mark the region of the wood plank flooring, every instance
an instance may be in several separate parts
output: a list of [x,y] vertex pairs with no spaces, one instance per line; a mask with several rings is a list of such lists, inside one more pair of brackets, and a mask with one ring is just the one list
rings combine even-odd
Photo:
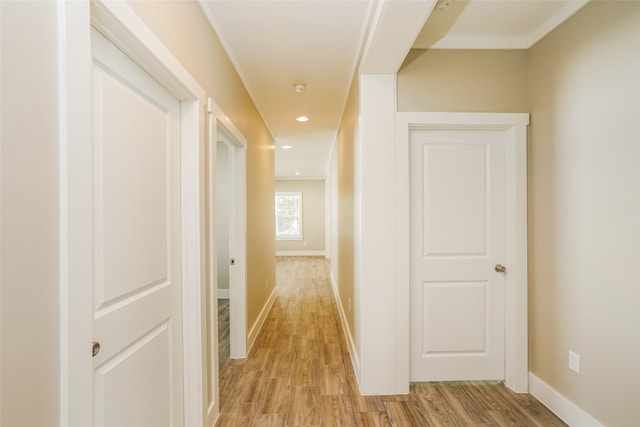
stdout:
[[324,258],[306,257],[279,257],[277,263],[278,297],[247,359],[235,360],[221,360],[220,371],[221,414],[215,426],[273,426],[357,426],[370,427],[397,426],[407,427],[422,426],[566,426],[563,422],[529,394],[514,394],[502,384],[493,382],[413,383],[410,394],[394,396],[361,396],[359,392],[329,281],[329,264]]

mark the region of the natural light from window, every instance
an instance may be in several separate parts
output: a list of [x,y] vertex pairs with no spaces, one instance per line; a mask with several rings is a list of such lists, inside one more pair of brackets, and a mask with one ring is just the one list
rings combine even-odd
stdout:
[[275,199],[276,231],[276,240],[302,240],[302,192],[276,192]]

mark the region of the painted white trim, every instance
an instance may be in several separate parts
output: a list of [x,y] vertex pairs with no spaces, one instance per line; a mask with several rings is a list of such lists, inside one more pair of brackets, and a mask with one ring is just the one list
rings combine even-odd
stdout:
[[[396,268],[393,262],[396,242],[394,220],[396,204],[393,161],[395,154],[396,75],[388,74],[375,75],[363,75],[360,79],[360,113],[359,126],[354,146],[355,159],[354,172],[354,291],[353,309],[354,319],[354,333],[360,361],[360,373],[359,382],[362,394],[368,395],[409,393],[409,383],[401,389],[396,389],[396,372],[392,369],[379,369],[383,366],[392,367],[396,365],[397,330],[395,326],[399,311],[394,303],[396,290],[395,276]],[[407,307],[403,307],[401,311],[407,311]]]
[[[213,378],[210,378],[215,391],[206,410],[207,425],[213,426],[219,414],[220,394],[219,390],[218,345],[219,330],[218,319],[218,299],[229,299],[229,323],[230,357],[235,359],[246,357],[247,340],[246,315],[246,162],[247,140],[213,99],[207,98],[209,142],[207,180],[209,191],[208,197],[209,243],[210,251],[208,260],[210,275],[209,287],[210,291],[212,312],[207,314],[212,318],[210,322],[212,326],[211,337],[211,365],[215,366]],[[229,257],[235,259],[235,264],[229,268],[229,289],[217,289],[217,239],[216,235],[217,225],[216,187],[217,179],[217,141],[222,141],[229,149],[230,192],[231,198],[229,209]]]
[[217,146],[215,117],[212,111],[212,101],[209,97],[207,101],[208,123],[208,137],[206,153],[207,159],[206,166],[207,194],[208,202],[206,211],[208,226],[207,240],[209,251],[205,269],[208,278],[206,295],[208,295],[208,310],[205,314],[211,329],[203,331],[207,336],[209,348],[206,357],[208,356],[207,365],[213,367],[212,372],[207,372],[206,382],[212,384],[211,390],[213,397],[207,393],[206,400],[206,426],[213,426],[219,414],[219,403],[220,399],[219,386],[219,374],[218,351],[219,346],[218,307],[219,292],[218,288],[217,265],[217,254],[218,248],[216,234],[217,227],[216,196]]
[[359,383],[360,371],[360,364],[358,355],[353,337],[349,329],[347,320],[340,297],[336,280],[332,271],[330,273],[330,278],[331,286],[336,302],[340,316],[342,326],[349,349],[350,356],[356,379]]
[[248,351],[250,351],[254,344],[256,340],[258,335],[262,328],[275,301],[277,297],[277,289],[278,288],[274,287],[266,303],[263,307],[256,321],[252,327],[249,333],[248,342]]
[[528,392],[528,351],[527,298],[528,288],[527,265],[527,224],[526,127],[529,123],[529,113],[453,113],[405,112],[396,114],[396,214],[396,308],[398,315],[396,319],[396,375],[398,387],[409,382],[409,340],[410,320],[406,309],[410,296],[410,234],[408,213],[410,204],[409,189],[410,184],[409,169],[409,135],[411,129],[495,129],[504,131],[506,140],[506,215],[506,262],[510,272],[505,277],[506,301],[505,324],[505,385],[517,392]]
[[524,393],[528,391],[528,260],[527,233],[527,128],[529,117],[526,113],[526,123],[517,123],[505,130],[506,143],[505,148],[505,262],[509,269],[505,277],[505,385],[514,391]]
[[86,345],[91,342],[90,310],[93,304],[91,290],[86,285],[92,278],[90,264],[91,248],[82,247],[87,240],[80,235],[91,232],[91,222],[82,220],[91,210],[91,202],[87,203],[82,196],[87,190],[79,185],[91,182],[91,169],[82,160],[91,155],[86,141],[91,139],[90,119],[91,103],[91,69],[90,24],[181,101],[181,152],[182,272],[184,367],[184,425],[203,425],[204,419],[204,336],[205,327],[203,290],[204,282],[201,260],[204,248],[201,234],[204,203],[203,180],[204,114],[205,92],[197,82],[126,3],[96,0],[91,2],[59,3],[59,35],[62,39],[58,54],[66,66],[61,68],[60,87],[65,90],[66,102],[61,107],[61,124],[67,128],[61,132],[61,155],[68,159],[67,173],[61,172],[61,184],[70,192],[61,191],[61,222],[74,217],[74,227],[61,223],[61,233],[68,233],[68,248],[61,244],[60,264],[62,272],[68,265],[68,278],[61,276],[61,296],[60,309],[68,314],[61,323],[61,366],[60,378],[67,378],[68,384],[61,383],[60,414],[61,425],[84,426],[93,424],[92,377],[92,361]]
[[217,120],[230,135],[235,141],[234,142],[235,145],[239,145],[246,148],[247,146],[247,141],[243,134],[239,130],[218,105],[211,99],[209,99],[209,107],[212,113],[213,113]]
[[136,63],[155,79],[163,84],[166,89],[180,100],[189,100],[198,99],[203,105],[207,105],[205,92],[199,84],[187,70],[133,10],[125,1],[91,0],[91,25],[95,28],[127,55],[134,58]]
[[367,39],[365,40],[363,52],[358,73],[370,75],[396,74],[434,7],[437,0],[426,0],[424,1],[386,1],[374,2],[375,9],[372,13],[370,26]]
[[276,256],[325,256],[325,251],[276,251]]
[[[92,244],[87,244],[85,237],[93,234],[92,222],[85,215],[75,216],[79,212],[92,212],[92,200],[83,197],[85,189],[81,187],[71,191],[73,184],[92,182],[92,171],[85,159],[91,157],[91,145],[85,142],[92,139],[91,122],[91,81],[90,13],[89,4],[84,2],[57,2],[58,31],[59,91],[59,207],[60,211],[59,226],[60,242],[59,246],[60,328],[60,407],[59,424],[73,427],[91,425],[93,421],[93,402],[91,393],[93,364],[86,345],[92,341],[92,329],[91,325],[93,296],[91,288],[85,285],[93,280]],[[69,221],[74,217],[73,228]]]
[[582,427],[604,427],[604,425],[581,408],[572,402],[563,395],[532,373],[529,373],[529,393],[533,396],[565,422],[571,426]]

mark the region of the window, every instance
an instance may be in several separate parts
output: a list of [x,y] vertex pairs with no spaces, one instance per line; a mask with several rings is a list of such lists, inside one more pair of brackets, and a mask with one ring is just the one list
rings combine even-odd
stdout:
[[277,192],[275,197],[276,235],[276,240],[302,240],[302,192]]

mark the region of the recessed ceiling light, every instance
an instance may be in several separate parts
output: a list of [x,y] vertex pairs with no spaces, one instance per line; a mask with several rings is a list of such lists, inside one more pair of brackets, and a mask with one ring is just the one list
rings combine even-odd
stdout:
[[295,172],[295,175],[299,175],[302,173],[299,172]]
[[305,122],[309,120],[309,118],[305,116],[300,116],[296,118],[296,121],[301,122]]
[[280,147],[283,149],[290,149],[293,147],[290,145],[284,145]]

